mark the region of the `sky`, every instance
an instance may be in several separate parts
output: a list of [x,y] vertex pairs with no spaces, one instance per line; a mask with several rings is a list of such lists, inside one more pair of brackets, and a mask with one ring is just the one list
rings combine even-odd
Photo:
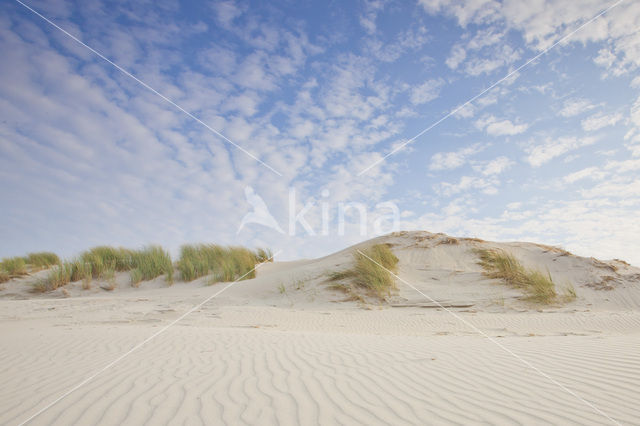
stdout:
[[501,241],[529,241],[560,246],[579,255],[623,259],[640,266],[640,1],[564,0],[272,1],[123,1],[7,0],[0,5],[0,257],[48,249],[68,258],[89,247],[105,244],[129,247],[160,244],[176,255],[181,244],[198,242],[271,247],[280,259],[318,257],[392,230],[422,230]]

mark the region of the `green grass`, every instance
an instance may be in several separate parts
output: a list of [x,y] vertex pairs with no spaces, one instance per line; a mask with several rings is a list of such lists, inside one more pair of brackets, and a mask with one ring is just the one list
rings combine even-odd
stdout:
[[130,273],[130,277],[131,283],[133,287],[139,287],[140,284],[143,280],[143,275],[141,270],[139,269],[132,269]]
[[59,264],[60,260],[55,253],[47,252],[37,252],[35,253],[30,253],[23,257],[13,257],[3,259],[0,263],[0,283],[8,281],[9,279],[25,275],[28,275],[28,269],[38,268],[36,269],[48,268],[51,266]]
[[273,254],[271,250],[267,248],[259,248],[255,250],[255,255],[258,262],[259,263],[269,262],[273,262]]
[[46,277],[34,283],[34,291],[39,292],[52,291],[71,282],[82,281],[82,289],[89,289],[93,279],[101,279],[109,282],[109,288],[115,288],[115,272],[131,271],[132,284],[136,285],[143,281],[152,279],[161,275],[166,274],[168,282],[173,283],[173,266],[170,254],[158,246],[151,246],[138,250],[134,250],[104,246],[99,246],[82,252],[77,258],[64,262],[60,262],[50,271]]
[[118,248],[107,246],[98,246],[81,253],[76,262],[81,264],[90,265],[92,278],[104,278],[112,272],[118,272],[131,271],[131,280],[134,285],[138,284],[142,281],[150,280],[162,275],[166,275],[169,283],[173,283],[173,265],[169,253],[159,246],[149,246],[139,250],[134,250],[123,248]]
[[0,269],[4,270],[10,277],[15,277],[27,274],[25,258],[21,257],[12,257],[3,259],[0,263]]
[[134,269],[131,270],[131,280],[132,284],[136,285],[143,281],[147,281],[166,274],[167,282],[173,283],[173,264],[169,253],[159,246],[149,246],[140,250],[132,252],[131,257],[132,257],[131,264]]
[[71,280],[74,273],[74,264],[69,262],[64,263],[60,263],[49,271],[46,277],[37,281],[33,285],[34,292],[46,292],[56,290],[56,289],[68,284]]
[[80,261],[91,265],[93,278],[98,278],[102,277],[105,271],[112,269],[119,272],[128,271],[134,268],[133,258],[135,251],[123,248],[116,248],[108,246],[98,246],[81,253],[79,257]]
[[[5,258],[0,264],[0,282],[4,282],[15,276],[26,274],[26,264],[39,267],[47,267],[55,265],[45,278],[38,280],[33,286],[36,292],[52,291],[71,282],[82,281],[83,289],[90,289],[93,278],[110,282],[109,288],[115,288],[115,273],[129,271],[132,285],[137,287],[140,282],[153,279],[164,274],[168,283],[173,283],[174,275],[174,265],[169,253],[159,246],[152,245],[139,250],[101,246],[95,247],[83,252],[76,258],[63,262],[53,253],[47,252],[31,253],[24,257]],[[212,273],[211,282],[232,281],[239,279],[255,278],[255,266],[260,263],[274,260],[271,250],[260,248],[253,251],[243,247],[228,247],[211,244],[184,245],[181,250],[180,258],[176,265],[183,280],[189,281]]]
[[60,263],[60,259],[55,253],[49,252],[36,252],[34,253],[30,253],[25,256],[26,263],[34,267],[39,268],[47,268],[51,266],[56,265]]
[[190,281],[206,275],[213,274],[211,282],[226,282],[241,279],[250,279],[255,277],[255,266],[259,263],[272,260],[271,251],[264,249],[253,251],[243,247],[226,247],[213,244],[193,244],[182,246],[177,266],[183,281]]
[[76,259],[65,263],[71,266],[71,282],[74,282],[82,280],[90,284],[93,277],[92,269],[92,265],[79,259]]
[[514,256],[499,250],[478,250],[477,252],[480,258],[479,264],[483,267],[485,275],[490,278],[499,279],[503,280],[509,286],[523,290],[526,295],[526,300],[536,303],[543,304],[548,304],[557,301],[557,294],[555,289],[555,285],[552,280],[550,274],[544,274],[539,271],[525,269]]
[[357,288],[363,289],[381,299],[391,294],[391,291],[396,288],[393,274],[397,269],[398,259],[387,244],[378,244],[354,253],[354,258],[355,262],[353,268],[348,270],[334,272],[329,275],[330,281],[348,281],[350,284],[333,284],[331,288],[340,289],[354,296]]

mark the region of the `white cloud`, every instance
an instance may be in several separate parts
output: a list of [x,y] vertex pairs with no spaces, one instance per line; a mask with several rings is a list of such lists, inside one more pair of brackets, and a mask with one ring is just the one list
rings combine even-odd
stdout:
[[433,155],[428,169],[432,171],[449,170],[458,168],[464,165],[470,157],[484,149],[479,144],[475,144],[453,152],[440,152]]
[[632,156],[640,156],[640,98],[639,96],[631,107],[629,117],[629,122],[633,127],[625,134],[624,139],[626,142],[625,146],[632,154]]
[[592,137],[579,138],[573,137],[562,137],[555,139],[547,138],[544,143],[526,147],[525,150],[528,154],[526,161],[534,167],[538,167],[559,156],[582,147],[590,145],[596,142],[596,139]]
[[493,26],[483,29],[479,30],[467,44],[467,48],[473,50],[478,50],[486,47],[491,46],[498,44],[503,44],[505,35],[505,31],[499,31]]
[[518,210],[522,208],[523,204],[522,202],[512,202],[506,205],[507,209],[512,210]]
[[376,21],[378,13],[383,10],[384,6],[384,1],[380,0],[366,0],[365,3],[365,11],[360,17],[360,23],[365,30],[370,34],[376,33]]
[[[442,13],[456,18],[460,26],[465,27],[470,23],[500,23],[508,28],[520,31],[527,45],[541,52],[613,3],[603,0],[585,0],[579,1],[551,0],[530,2],[524,7],[521,0],[506,0],[501,3],[493,0],[419,0],[427,13],[433,14]],[[606,42],[608,47],[601,50],[595,62],[606,69],[607,74],[619,75],[631,72],[640,67],[640,34],[637,30],[637,24],[640,19],[640,3],[632,1],[623,1],[591,23],[587,29],[573,33],[568,43]]]
[[475,0],[471,1],[457,0],[419,0],[419,2],[427,12],[433,14],[445,12],[456,17],[460,25],[464,27],[470,23],[481,23],[494,21],[498,16],[498,12],[501,6],[496,0]]
[[616,124],[623,119],[623,115],[620,113],[616,113],[607,115],[599,113],[587,118],[581,121],[581,125],[584,131],[596,131],[601,129],[605,127],[612,126]]
[[528,128],[528,124],[515,124],[507,119],[500,120],[493,116],[489,115],[477,120],[475,123],[476,127],[481,130],[485,130],[487,134],[494,136],[516,135],[525,132]]
[[638,201],[640,198],[640,180],[636,179],[617,178],[604,181],[591,188],[582,190],[581,195],[586,198],[618,198]]
[[498,193],[497,186],[500,182],[495,179],[488,179],[472,176],[462,176],[457,183],[442,182],[435,186],[435,190],[439,193],[445,196],[451,196],[465,191],[476,190],[488,195],[494,195]]
[[560,111],[560,115],[564,117],[571,117],[579,115],[596,107],[590,101],[586,99],[577,98],[575,99],[569,99],[564,102],[562,110]]
[[570,174],[564,177],[563,181],[567,183],[574,183],[581,180],[587,179],[596,180],[600,180],[604,178],[607,174],[599,169],[598,167],[589,167]]
[[520,51],[512,48],[508,45],[495,47],[489,56],[475,57],[466,62],[465,72],[472,76],[477,76],[483,74],[488,74],[503,66],[511,64],[520,58]]
[[608,161],[604,168],[607,170],[613,170],[618,173],[625,173],[631,171],[635,171],[640,170],[640,159],[629,159],[631,160],[615,161]]
[[485,165],[481,173],[486,176],[500,174],[507,170],[516,163],[504,156],[500,156],[491,161]]
[[[410,27],[400,32],[394,41],[382,41],[382,37],[377,34],[368,40],[366,45],[370,55],[383,62],[392,63],[398,59],[409,51],[414,51],[426,44],[430,38],[426,29],[423,25],[416,28]],[[421,58],[424,60],[427,58]]]
[[453,47],[449,56],[445,62],[448,67],[455,70],[466,58],[466,51],[461,45],[457,44],[453,46]]
[[423,104],[431,101],[435,99],[439,96],[440,90],[444,83],[441,79],[431,79],[426,81],[420,85],[412,88],[410,96],[410,100],[412,104],[417,105]]
[[242,10],[232,1],[223,1],[221,2],[217,2],[213,4],[214,9],[216,13],[216,17],[218,21],[223,27],[227,27],[231,26],[232,22],[238,17],[242,14]]
[[454,114],[453,115],[458,118],[470,118],[474,116],[475,114],[475,108],[472,103],[468,103],[456,110]]

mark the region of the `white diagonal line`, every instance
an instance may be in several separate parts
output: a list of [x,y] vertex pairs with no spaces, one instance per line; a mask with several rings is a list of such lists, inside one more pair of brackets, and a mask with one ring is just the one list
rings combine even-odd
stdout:
[[125,69],[118,65],[96,50],[83,42],[50,20],[20,0],[14,0],[18,3],[72,39],[76,42],[89,50],[96,55],[110,64],[118,70],[170,104],[209,130],[253,159],[269,169],[273,172],[282,177],[283,175],[278,171],[258,158],[253,154],[201,120],[197,117],[146,83],[141,80]]
[[407,281],[403,279],[370,257],[357,248],[357,252],[401,281],[441,308],[472,329],[483,336],[509,354],[551,382],[579,400],[591,408],[597,413],[605,417],[614,424],[619,425],[619,423],[601,410],[592,403],[586,400],[532,364],[515,353],[471,323],[456,313],[445,307],[439,302],[424,293]]
[[486,93],[542,56],[559,44],[568,39],[580,30],[594,21],[618,5],[625,0],[618,0],[612,5],[603,10],[595,16],[581,25],[577,28],[561,38],[543,51],[536,55],[514,70],[510,72],[502,78],[451,111],[413,137],[395,148],[383,157],[377,160],[367,167],[359,172],[357,176],[360,176],[406,146],[447,119],[454,114]]
[[[22,422],[17,426],[22,426],[29,422],[42,413],[56,404],[63,399],[113,366],[144,345],[176,324],[193,312],[241,280],[264,264],[264,262],[257,265],[249,271],[234,281],[230,283],[219,291],[208,297],[203,301],[186,312],[175,320],[141,342],[85,379],[77,384],[50,403]],[[267,260],[273,260],[273,258],[283,250],[279,250]]]

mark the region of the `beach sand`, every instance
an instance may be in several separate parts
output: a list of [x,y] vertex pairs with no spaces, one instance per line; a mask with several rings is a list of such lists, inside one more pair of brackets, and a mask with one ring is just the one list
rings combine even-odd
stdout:
[[[206,286],[206,278],[167,286],[162,277],[133,289],[124,274],[118,275],[118,288],[108,293],[95,282],[92,290],[82,290],[79,282],[43,296],[27,292],[29,282],[39,274],[6,283],[0,294],[0,381],[0,423],[5,424],[97,424],[323,424],[637,424],[640,414],[640,289],[640,270],[619,261],[604,262],[529,243],[493,243],[449,238],[441,234],[414,232],[383,237],[320,259],[266,264],[258,269],[257,279]],[[329,288],[326,273],[348,267],[354,250],[379,242],[389,243],[400,260],[398,292],[386,302],[347,302],[343,293]],[[559,287],[571,282],[578,296],[575,301],[541,307],[524,301],[520,292],[483,276],[473,248],[500,248],[516,255],[525,266],[548,271]],[[421,292],[444,305],[464,308],[437,308]]]

